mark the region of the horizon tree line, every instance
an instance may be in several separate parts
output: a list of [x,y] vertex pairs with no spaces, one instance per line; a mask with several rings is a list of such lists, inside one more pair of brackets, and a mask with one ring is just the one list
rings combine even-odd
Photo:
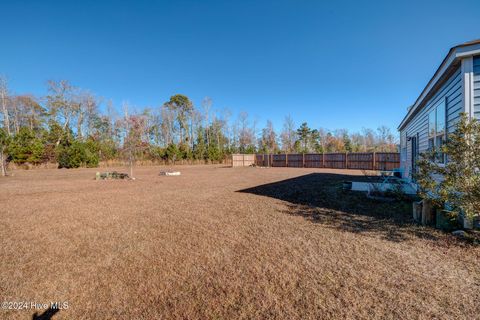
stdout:
[[363,128],[362,132],[351,133],[346,129],[328,130],[324,128],[310,128],[305,121],[297,128],[291,116],[285,116],[281,132],[277,132],[269,119],[260,130],[256,120],[250,120],[248,113],[243,111],[234,119],[229,109],[213,110],[213,99],[205,97],[198,108],[187,96],[182,94],[172,95],[169,100],[156,107],[135,108],[127,102],[115,107],[113,102],[97,96],[89,91],[76,87],[66,80],[48,81],[45,96],[35,96],[31,94],[12,94],[5,77],[0,77],[0,161],[4,169],[7,162],[37,165],[44,163],[58,163],[59,167],[72,168],[81,166],[96,167],[100,161],[123,160],[132,163],[136,160],[196,160],[219,162],[232,153],[276,153],[398,151],[397,140],[388,127],[382,126],[376,130]]

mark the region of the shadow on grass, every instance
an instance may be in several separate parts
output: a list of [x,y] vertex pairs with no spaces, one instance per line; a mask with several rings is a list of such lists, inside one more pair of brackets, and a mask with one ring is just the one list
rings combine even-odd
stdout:
[[297,216],[301,216],[313,223],[317,223],[332,228],[355,233],[376,235],[388,240],[398,242],[413,236],[436,241],[438,233],[430,228],[423,228],[414,224],[411,213],[411,202],[405,201],[381,202],[369,199],[362,192],[346,191],[341,190],[343,181],[359,181],[372,182],[372,177],[345,175],[326,173],[314,173],[306,175],[237,191],[247,193],[274,198],[289,202],[287,209],[284,213]]
[[39,315],[36,313],[35,312],[32,316],[32,320],[50,320],[56,313],[60,311],[60,309],[49,307],[51,308],[49,308],[41,314]]

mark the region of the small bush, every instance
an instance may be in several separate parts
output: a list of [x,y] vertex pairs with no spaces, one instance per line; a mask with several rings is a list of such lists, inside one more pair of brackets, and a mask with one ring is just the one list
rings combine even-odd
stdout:
[[173,161],[183,158],[181,157],[181,153],[178,148],[176,144],[170,143],[165,151],[165,156],[168,160]]
[[93,141],[82,142],[75,140],[69,145],[61,145],[57,150],[57,160],[60,168],[77,168],[82,166],[89,167],[97,167],[99,162],[98,151],[96,145]]

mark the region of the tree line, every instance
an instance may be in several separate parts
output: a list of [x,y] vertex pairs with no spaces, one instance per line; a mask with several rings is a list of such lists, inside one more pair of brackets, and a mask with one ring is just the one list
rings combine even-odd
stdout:
[[228,109],[213,109],[212,99],[207,97],[203,99],[200,106],[196,106],[186,95],[176,94],[157,107],[134,108],[126,102],[119,106],[88,91],[77,87],[65,80],[47,82],[46,95],[37,97],[31,94],[11,94],[5,77],[0,77],[0,159],[3,163],[12,162],[18,165],[27,164],[37,165],[47,163],[57,163],[60,168],[95,167],[102,161],[119,160],[131,162],[138,160],[163,160],[167,161],[186,160],[197,160],[209,162],[219,162],[232,153],[273,153],[397,151],[396,138],[385,125],[376,130],[364,129],[358,133],[351,133],[346,129],[331,130],[310,128],[306,122],[297,127],[290,116],[285,117],[282,130],[277,133],[270,119],[262,129],[256,120],[251,120],[246,112],[241,112],[234,118]]

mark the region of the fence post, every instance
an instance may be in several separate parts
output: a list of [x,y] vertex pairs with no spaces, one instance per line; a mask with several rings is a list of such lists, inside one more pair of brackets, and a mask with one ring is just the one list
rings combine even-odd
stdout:
[[245,167],[245,154],[242,154],[242,167]]
[[302,153],[302,157],[303,155],[302,160],[302,166],[304,169],[305,165],[305,153]]
[[288,153],[286,153],[285,156],[285,167],[288,167]]
[[348,152],[345,152],[345,169],[348,169]]
[[326,153],[322,152],[322,168],[325,168],[325,154]]
[[375,170],[376,164],[376,154],[377,153],[373,152],[373,156],[372,163],[373,161],[372,170]]

